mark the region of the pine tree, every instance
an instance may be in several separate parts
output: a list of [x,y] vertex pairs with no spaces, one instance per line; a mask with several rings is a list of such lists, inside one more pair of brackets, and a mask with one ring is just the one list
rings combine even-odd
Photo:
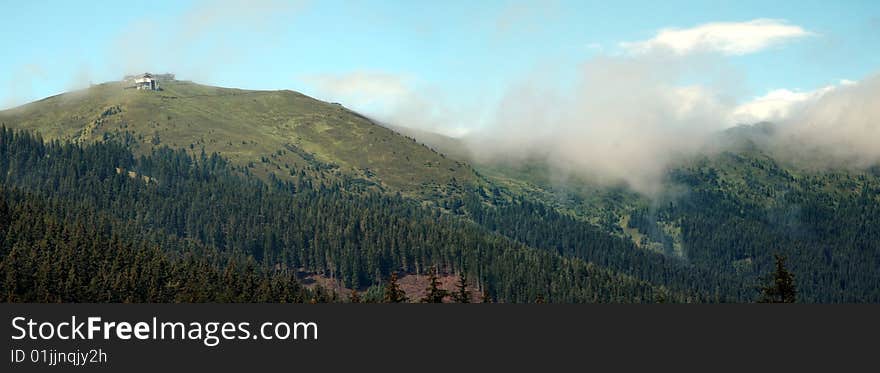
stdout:
[[402,303],[408,301],[404,291],[399,287],[397,273],[393,272],[390,277],[385,287],[383,298],[383,303]]
[[422,303],[443,303],[444,298],[450,294],[444,289],[440,288],[441,284],[437,276],[437,272],[436,267],[431,267],[429,273],[429,283],[426,289],[426,293],[424,298],[422,299]]
[[452,295],[454,301],[458,303],[470,303],[471,293],[467,287],[467,275],[463,272],[459,275],[459,279],[456,285],[456,291]]
[[768,280],[768,284],[761,288],[762,294],[759,303],[796,303],[796,289],[794,275],[786,268],[785,263],[786,257],[776,254],[775,257],[775,269]]

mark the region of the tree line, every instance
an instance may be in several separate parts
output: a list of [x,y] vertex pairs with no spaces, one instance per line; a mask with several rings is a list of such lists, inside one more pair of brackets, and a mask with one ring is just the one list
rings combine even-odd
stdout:
[[[136,243],[123,257],[163,253],[169,267],[192,261],[194,267],[214,268],[221,273],[234,264],[236,271],[294,278],[298,271],[318,274],[335,280],[348,288],[361,290],[384,285],[393,272],[427,274],[434,267],[464,274],[492,299],[505,302],[530,302],[540,298],[553,302],[651,302],[662,296],[680,302],[697,300],[684,289],[672,289],[574,257],[570,257],[509,238],[463,217],[445,213],[402,197],[358,187],[345,178],[317,168],[294,170],[295,180],[261,179],[238,170],[217,154],[189,155],[186,151],[163,148],[136,157],[126,145],[111,141],[92,144],[75,144],[42,140],[38,135],[1,128],[0,133],[0,181],[10,195],[26,189],[31,198],[51,201],[56,219],[64,225],[74,224],[85,210],[119,223],[104,226],[102,232],[117,239],[104,248],[111,253],[113,244]],[[97,296],[96,289],[107,288],[96,284],[96,288],[76,295],[76,301],[104,301],[108,295]],[[115,300],[145,301],[154,290],[138,288],[139,295]],[[74,251],[78,250],[62,234],[53,244]],[[305,292],[298,300],[320,298]],[[218,282],[180,282],[208,286]],[[17,250],[15,260],[28,251],[32,248]],[[13,269],[9,265],[3,269],[7,278]],[[179,301],[162,296],[162,301]],[[219,299],[208,297],[187,299]]]

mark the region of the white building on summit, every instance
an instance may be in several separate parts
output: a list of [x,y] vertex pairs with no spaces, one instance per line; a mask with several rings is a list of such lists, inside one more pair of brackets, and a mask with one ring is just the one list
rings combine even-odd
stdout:
[[158,90],[158,82],[150,73],[145,73],[140,75],[135,76],[133,80],[134,80],[135,86],[138,90]]
[[142,73],[144,74],[130,75],[126,75],[122,80],[133,83],[133,85],[127,88],[135,88],[139,90],[150,90],[155,91],[160,90],[159,85],[159,81],[171,81],[175,80],[175,74],[160,74]]

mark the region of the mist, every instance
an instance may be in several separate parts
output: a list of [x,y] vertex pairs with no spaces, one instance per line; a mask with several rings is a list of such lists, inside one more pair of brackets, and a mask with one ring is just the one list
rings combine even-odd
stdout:
[[861,81],[847,84],[826,91],[819,97],[799,105],[790,116],[781,120],[779,128],[773,139],[779,156],[807,167],[819,170],[831,168],[861,169],[880,164],[880,75],[874,75]]
[[[508,90],[496,109],[493,120],[465,138],[477,160],[481,162],[499,162],[513,165],[526,159],[537,158],[544,160],[563,178],[571,173],[604,185],[625,185],[645,195],[655,195],[664,189],[663,178],[668,167],[699,152],[707,151],[708,139],[728,125],[725,120],[736,103],[729,93],[740,89],[726,78],[736,73],[721,61],[710,56],[684,58],[668,54],[653,54],[636,56],[600,56],[587,61],[579,68],[576,83],[572,86],[561,85],[538,76],[526,80]],[[706,84],[682,85],[693,74],[700,74]]]
[[[508,91],[495,111],[494,119],[487,125],[464,138],[478,162],[500,163],[514,166],[528,159],[544,160],[561,180],[574,175],[602,185],[624,185],[646,196],[656,196],[669,188],[664,182],[667,170],[698,155],[711,155],[727,149],[723,142],[716,141],[723,131],[734,126],[772,120],[776,129],[760,140],[776,158],[798,166],[819,171],[834,168],[863,169],[880,163],[880,76],[875,75],[859,82],[849,82],[791,95],[789,99],[770,102],[764,98],[740,104],[735,99],[741,88],[723,77],[738,73],[717,60],[698,60],[665,56],[619,56],[594,58],[582,66],[575,88],[565,89],[543,79],[529,79]],[[702,85],[680,85],[690,72],[698,71],[715,84]]]

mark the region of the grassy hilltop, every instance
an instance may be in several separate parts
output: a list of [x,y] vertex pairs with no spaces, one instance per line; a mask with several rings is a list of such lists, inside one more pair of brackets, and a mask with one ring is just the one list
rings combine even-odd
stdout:
[[264,176],[272,173],[281,178],[289,174],[289,169],[312,166],[337,168],[339,172],[375,183],[389,190],[413,196],[426,197],[446,192],[449,188],[475,183],[478,177],[464,163],[451,160],[420,144],[339,105],[321,101],[293,91],[257,91],[206,86],[186,81],[162,81],[160,91],[143,91],[127,88],[124,82],[104,83],[79,91],[54,96],[16,108],[0,112],[0,122],[12,127],[37,131],[46,139],[71,140],[77,142],[92,142],[131,135],[129,141],[137,152],[145,154],[155,147],[185,148],[196,154],[203,150],[208,154],[216,152],[240,166],[247,166],[252,174]]

